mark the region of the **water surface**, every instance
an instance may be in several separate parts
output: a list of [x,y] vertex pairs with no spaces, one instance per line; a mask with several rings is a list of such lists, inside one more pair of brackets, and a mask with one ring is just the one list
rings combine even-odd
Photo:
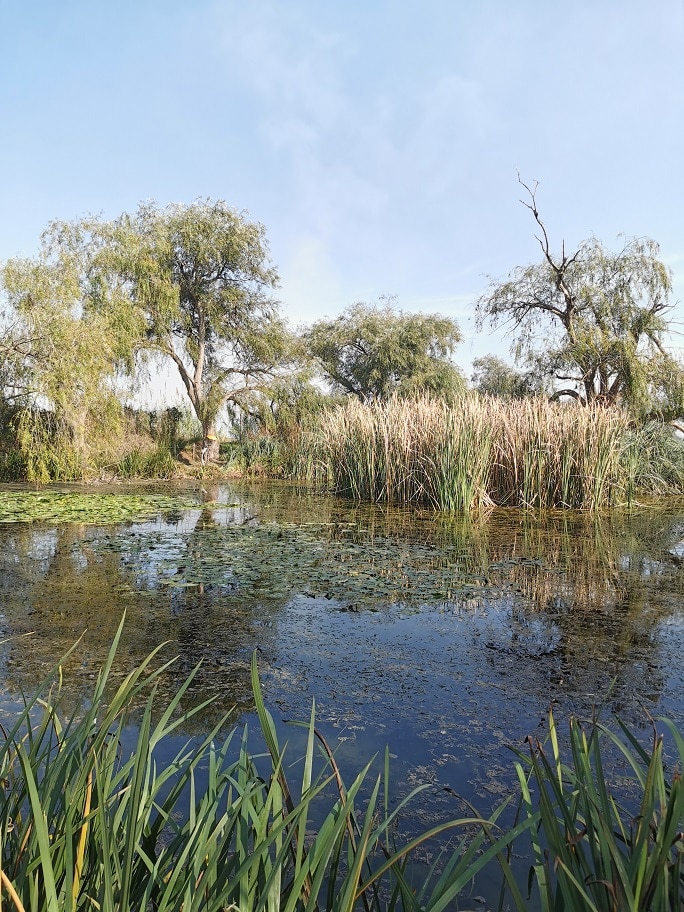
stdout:
[[98,525],[64,522],[0,525],[0,635],[0,675],[8,712],[20,692],[32,692],[52,664],[83,634],[81,642],[65,666],[66,689],[75,702],[89,687],[125,610],[127,619],[116,673],[123,674],[162,641],[168,641],[163,655],[179,659],[163,677],[169,692],[201,661],[201,667],[186,702],[214,696],[214,705],[193,721],[195,735],[233,706],[233,720],[250,714],[249,661],[256,648],[267,702],[285,732],[285,720],[307,719],[315,697],[319,724],[344,767],[356,768],[387,744],[395,759],[398,792],[424,781],[431,784],[415,814],[420,821],[456,812],[452,790],[487,810],[512,787],[512,746],[522,747],[526,734],[542,734],[550,704],[561,721],[570,713],[617,715],[646,733],[649,715],[667,714],[684,728],[684,502],[675,502],[592,518],[577,514],[541,515],[502,510],[477,519],[362,506],[285,485],[230,483],[200,494],[188,509],[187,498],[148,521]]

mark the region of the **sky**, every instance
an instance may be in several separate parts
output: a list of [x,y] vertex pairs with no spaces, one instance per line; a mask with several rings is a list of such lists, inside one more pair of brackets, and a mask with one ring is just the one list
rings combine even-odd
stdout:
[[294,327],[335,315],[352,303],[394,295],[401,310],[443,313],[458,320],[464,338],[454,358],[468,373],[473,358],[489,353],[506,356],[511,340],[505,333],[476,332],[472,306],[491,281],[541,257],[531,213],[522,205],[518,173],[526,183],[538,182],[537,202],[554,250],[596,235],[609,249],[621,249],[620,235],[654,237],[674,275],[673,347],[684,346],[684,258],[684,0],[576,0],[572,4],[545,0],[255,0],[0,0],[0,98],[3,136],[0,145],[0,259],[37,254],[40,233],[52,219],[73,219],[92,212],[111,219],[147,200],[188,203],[198,198],[222,199],[266,226],[272,258],[282,278],[277,296]]

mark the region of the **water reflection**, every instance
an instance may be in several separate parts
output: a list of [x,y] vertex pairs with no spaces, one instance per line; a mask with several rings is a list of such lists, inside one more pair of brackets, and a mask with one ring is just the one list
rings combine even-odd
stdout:
[[106,527],[74,525],[0,527],[2,634],[13,638],[3,646],[1,671],[7,691],[32,691],[52,664],[88,628],[65,670],[74,699],[90,684],[124,612],[127,616],[118,673],[123,674],[162,641],[168,641],[164,656],[180,656],[164,681],[172,689],[198,662],[203,664],[187,701],[213,694],[217,703],[194,723],[209,726],[234,704],[236,716],[251,708],[248,667],[252,650],[259,648],[267,699],[287,717],[305,717],[311,697],[316,696],[321,721],[338,741],[341,758],[399,743],[411,777],[458,779],[480,794],[498,794],[505,742],[518,741],[542,720],[551,699],[560,713],[590,713],[597,702],[635,723],[644,718],[642,708],[682,718],[684,504],[596,518],[499,511],[478,519],[363,507],[285,486],[224,485],[204,492],[195,509],[167,512],[155,521]]

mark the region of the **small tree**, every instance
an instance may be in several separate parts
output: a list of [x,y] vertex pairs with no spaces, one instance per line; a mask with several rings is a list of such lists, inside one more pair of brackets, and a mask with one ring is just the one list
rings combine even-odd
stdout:
[[505,282],[493,281],[475,307],[480,328],[486,320],[494,326],[509,323],[514,337],[512,349],[517,361],[529,364],[537,374],[552,378],[559,384],[554,397],[568,396],[583,402],[623,403],[637,411],[649,410],[658,399],[667,398],[673,379],[681,374],[681,365],[664,349],[663,338],[669,324],[671,273],[658,258],[659,248],[654,240],[642,238],[629,239],[617,254],[609,252],[595,237],[581,243],[577,250],[568,256],[563,243],[560,254],[552,253],[547,231],[536,206],[536,185],[532,188],[521,182],[529,197],[521,202],[531,211],[541,234],[537,236],[543,255],[543,262],[514,270]]
[[187,205],[173,204],[161,210],[150,204],[142,204],[134,216],[124,215],[112,223],[90,223],[89,227],[101,244],[100,259],[112,282],[119,278],[145,321],[145,335],[140,344],[171,359],[176,366],[193,409],[201,423],[205,438],[211,439],[209,458],[217,457],[216,419],[227,402],[237,403],[275,377],[291,357],[293,340],[278,314],[278,306],[270,293],[277,283],[277,272],[270,262],[264,227],[223,203],[206,200]]
[[363,402],[386,399],[393,394],[404,396],[428,393],[447,397],[464,388],[464,376],[448,359],[462,336],[454,320],[436,314],[406,314],[384,302],[377,306],[361,303],[354,304],[336,319],[317,321],[304,336],[310,353],[317,361],[325,378],[338,390],[357,397]]

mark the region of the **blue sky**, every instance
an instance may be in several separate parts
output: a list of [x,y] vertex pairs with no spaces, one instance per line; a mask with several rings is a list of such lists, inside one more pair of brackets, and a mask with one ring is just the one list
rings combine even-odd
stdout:
[[[402,309],[442,312],[458,319],[465,337],[455,357],[464,367],[486,351],[506,354],[507,339],[488,333],[475,337],[471,307],[491,276],[502,278],[513,268],[539,259],[532,218],[519,202],[518,170],[526,181],[539,181],[538,203],[554,245],[571,247],[592,234],[617,250],[621,233],[654,237],[675,276],[675,299],[684,301],[684,3],[680,0],[577,0],[573,3],[446,0],[213,0],[88,0],[4,0],[0,8],[0,97],[2,104],[0,258],[36,253],[40,232],[52,218],[71,219],[90,212],[112,217],[135,208],[140,200],[189,202],[198,197],[222,198],[266,225],[273,259],[281,273],[280,299],[294,325],[335,314],[354,301],[395,294]],[[684,302],[673,315],[683,320]]]

